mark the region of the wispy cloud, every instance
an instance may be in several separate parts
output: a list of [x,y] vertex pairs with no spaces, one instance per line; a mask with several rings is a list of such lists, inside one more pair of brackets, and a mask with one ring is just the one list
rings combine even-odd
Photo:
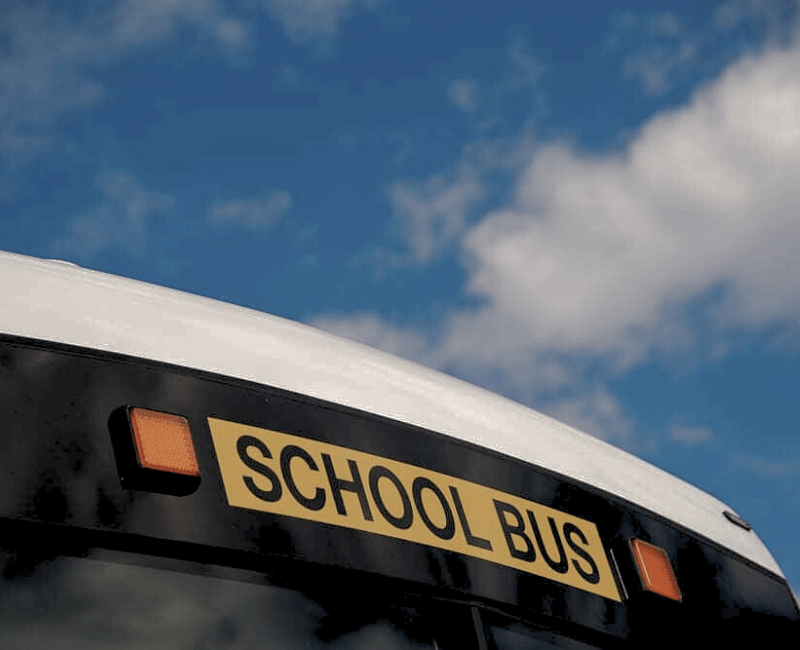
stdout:
[[144,189],[130,174],[122,172],[104,172],[97,177],[96,184],[100,197],[96,205],[88,211],[73,218],[68,222],[66,233],[52,244],[53,254],[82,259],[109,249],[123,249],[130,252],[141,250],[147,239],[149,221],[164,215],[175,203],[170,195]]
[[[474,118],[476,127],[485,136],[490,132],[506,135],[520,127],[519,120],[533,121],[546,112],[547,97],[545,79],[549,67],[533,53],[531,46],[522,35],[518,34],[511,37],[506,49],[502,70],[497,76],[481,80],[480,84],[467,74],[452,84],[449,88],[451,101]],[[508,106],[526,105],[529,109],[527,114],[510,115]]]
[[678,73],[695,60],[698,54],[698,46],[691,42],[683,42],[668,50],[664,48],[651,49],[645,52],[639,52],[627,58],[623,66],[623,76],[638,78],[645,92],[650,95],[661,95],[672,89],[674,78]]
[[628,446],[632,443],[633,433],[633,424],[614,395],[604,387],[597,387],[593,389],[571,397],[544,404],[543,408],[548,414],[583,431],[613,443],[619,446]]
[[448,89],[448,96],[453,105],[465,112],[469,113],[474,111],[478,104],[479,85],[475,80],[467,78],[461,78],[449,84]]
[[800,473],[800,465],[797,461],[784,459],[778,460],[769,460],[748,454],[737,452],[732,457],[732,463],[736,469],[745,469],[763,478],[770,479],[781,479],[788,476]]
[[209,209],[207,213],[207,220],[213,223],[242,225],[251,229],[260,229],[272,226],[279,221],[292,205],[292,197],[287,191],[274,191],[263,197],[252,199],[244,199],[240,198],[215,202]]
[[694,447],[708,443],[714,438],[712,432],[708,427],[696,426],[682,426],[676,425],[671,428],[668,433],[669,439],[683,446],[690,447]]
[[[188,35],[203,46],[202,50],[232,62],[242,63],[253,44],[252,19],[241,18],[234,3],[211,0],[112,0],[104,3],[83,3],[68,13],[48,3],[17,3],[0,14],[0,40],[3,44],[3,56],[0,60],[0,161],[5,172],[0,175],[0,198],[12,195],[14,186],[10,171],[21,168],[46,151],[60,135],[53,127],[60,119],[89,110],[113,93],[101,72],[131,57],[174,42],[179,33],[184,40]],[[278,21],[295,43],[312,44],[324,49],[331,43],[344,20],[358,9],[375,9],[378,0],[262,0],[260,7]],[[287,68],[283,71],[286,83],[292,83],[297,72]]]
[[532,54],[528,49],[526,41],[519,34],[512,39],[508,48],[508,53],[511,65],[511,75],[509,84],[514,87],[524,86],[535,87],[539,84],[547,69],[546,65]]
[[429,357],[428,341],[422,334],[411,329],[405,329],[391,325],[377,315],[364,313],[355,315],[341,314],[325,314],[313,319],[310,324],[326,331],[349,339],[358,341],[401,357],[430,365],[435,365],[434,360]]
[[685,24],[678,15],[671,12],[643,15],[631,12],[624,12],[616,17],[610,34],[606,40],[607,49],[627,51],[622,66],[623,77],[637,79],[645,93],[651,95],[661,95],[671,90],[675,82],[686,73],[697,56],[704,34]]
[[[0,40],[5,39],[3,56],[0,60],[0,154],[7,169],[24,165],[46,150],[58,136],[52,126],[61,118],[91,109],[114,92],[102,78],[102,71],[139,53],[143,53],[173,42],[180,32],[184,39],[188,33],[199,43],[210,46],[201,49],[228,60],[240,62],[252,46],[253,34],[251,22],[237,15],[234,8],[219,0],[118,0],[105,3],[89,3],[68,14],[44,3],[30,5],[19,3],[0,15]],[[358,8],[375,8],[377,2],[356,0],[264,0],[263,9],[279,22],[293,40],[299,43],[313,43],[320,46],[331,41],[344,20]],[[9,185],[7,177],[2,184]]]
[[785,34],[786,27],[796,21],[798,11],[797,2],[793,0],[729,0],[718,6],[712,15],[711,24],[714,28],[724,33],[730,32],[745,23],[765,25],[769,37],[774,37],[780,34]]
[[469,215],[474,211],[484,192],[481,182],[473,169],[465,165],[454,176],[444,174],[430,179],[421,185],[397,181],[390,186],[389,193],[394,215],[403,231],[409,247],[409,261],[413,263],[428,263],[444,249],[462,236],[467,226]]
[[101,80],[97,72],[134,54],[170,41],[182,26],[193,30],[197,38],[212,43],[222,56],[245,49],[249,42],[249,29],[245,22],[232,16],[218,0],[122,0],[83,8],[77,15],[63,14],[44,4],[29,6],[19,4],[0,18],[0,34],[7,37],[4,54],[0,62],[0,153],[9,165],[23,163],[44,150],[53,139],[53,125],[61,116],[89,109],[111,92]]
[[323,49],[327,48],[335,37],[343,21],[359,9],[375,9],[379,4],[379,0],[262,0],[264,7],[268,14],[281,24],[292,41],[298,44],[314,44]]
[[708,19],[701,23],[688,21],[671,12],[653,13],[626,11],[615,16],[612,27],[606,39],[606,49],[623,53],[622,76],[638,82],[645,94],[653,96],[663,95],[671,91],[681,82],[702,77],[719,69],[746,49],[753,33],[763,33],[768,41],[785,41],[797,23],[797,8],[795,2],[788,0],[732,0],[718,6]]

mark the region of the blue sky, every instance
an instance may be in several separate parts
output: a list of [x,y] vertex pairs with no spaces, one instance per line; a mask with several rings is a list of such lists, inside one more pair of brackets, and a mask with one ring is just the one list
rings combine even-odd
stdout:
[[0,18],[0,250],[74,261],[84,266],[186,290],[309,323],[416,360],[505,394],[642,456],[728,502],[756,527],[796,589],[800,584],[800,445],[795,407],[800,379],[800,16],[796,0],[498,3],[379,0],[133,0],[37,3],[2,0]]

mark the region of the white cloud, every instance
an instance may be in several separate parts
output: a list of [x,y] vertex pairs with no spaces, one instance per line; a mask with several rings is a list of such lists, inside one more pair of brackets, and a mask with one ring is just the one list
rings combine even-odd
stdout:
[[[425,333],[409,328],[396,328],[372,315],[369,330],[343,327],[340,332],[379,346],[387,345],[428,363],[535,403],[556,392],[580,388],[587,368],[603,367],[606,376],[649,360],[657,350],[691,347],[698,317],[717,344],[733,332],[800,323],[800,182],[800,48],[793,46],[743,58],[679,109],[660,113],[644,125],[623,152],[588,156],[560,142],[538,148],[518,173],[515,193],[508,206],[467,221],[464,212],[486,184],[485,169],[458,182],[442,174],[412,192],[404,184],[393,187],[395,208],[405,216],[411,248],[418,260],[430,260],[446,241],[462,247],[467,275],[466,291],[474,305],[446,313],[435,331]],[[625,417],[609,394],[597,389],[581,401],[570,398],[552,407],[557,415],[620,441],[628,432]],[[704,442],[709,432],[687,427],[671,434],[685,444]],[[399,339],[412,345],[390,343]]]
[[216,202],[208,209],[207,218],[212,223],[238,223],[252,229],[264,228],[274,225],[286,212],[291,207],[292,201],[291,195],[284,191],[275,191],[262,198],[252,199],[236,199]]
[[477,82],[471,79],[463,78],[451,83],[448,87],[448,95],[450,100],[456,107],[465,112],[470,113],[476,109],[478,102],[478,94],[479,88]]
[[96,184],[101,199],[93,209],[70,220],[66,234],[54,243],[52,248],[57,255],[87,257],[104,250],[116,248],[137,251],[146,243],[148,221],[164,213],[174,205],[172,196],[144,189],[132,176],[124,172],[106,173],[99,174]]
[[263,4],[267,12],[282,25],[292,41],[298,44],[313,43],[324,49],[336,35],[343,21],[347,18],[358,8],[362,6],[368,9],[374,9],[380,3],[376,0],[263,0]]
[[800,312],[800,229],[796,227],[800,192],[800,57],[795,48],[747,58],[729,69],[720,80],[699,92],[687,107],[659,115],[644,126],[625,153],[590,158],[558,143],[540,149],[519,178],[515,202],[508,208],[490,213],[468,232],[463,241],[469,264],[468,293],[485,301],[482,309],[453,315],[447,339],[451,356],[489,365],[525,350],[538,354],[599,355],[631,363],[643,358],[681,307],[722,287],[725,297],[715,315],[720,326],[760,327],[777,321],[796,320]]
[[689,447],[693,447],[710,442],[714,438],[710,428],[698,426],[679,426],[675,425],[668,433],[668,437],[679,444]]

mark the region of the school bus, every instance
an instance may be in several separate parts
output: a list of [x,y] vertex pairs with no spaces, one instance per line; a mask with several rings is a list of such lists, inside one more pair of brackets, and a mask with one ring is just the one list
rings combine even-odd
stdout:
[[246,648],[427,648],[461,650],[676,648],[755,644],[791,647],[800,640],[800,611],[781,569],[753,530],[730,506],[644,461],[512,401],[430,369],[281,318],[60,262],[1,253],[0,266],[0,647],[33,649]]

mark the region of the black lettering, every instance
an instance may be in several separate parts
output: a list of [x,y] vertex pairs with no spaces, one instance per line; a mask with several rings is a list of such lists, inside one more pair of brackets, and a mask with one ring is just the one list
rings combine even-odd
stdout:
[[[405,530],[409,528],[413,522],[413,509],[409,498],[399,478],[387,468],[379,465],[372,467],[369,473],[369,483],[372,496],[378,509],[387,522],[397,528]],[[400,516],[393,515],[386,507],[379,489],[379,480],[383,478],[387,479],[393,484],[399,495],[402,502],[403,510]]]
[[342,491],[352,492],[358,495],[359,502],[361,507],[363,516],[366,521],[373,521],[373,518],[367,497],[357,464],[354,460],[348,458],[348,465],[350,469],[352,480],[348,480],[342,479],[336,476],[330,455],[326,453],[321,454],[330,485],[332,494],[336,505],[337,511],[340,515],[347,516],[347,514],[342,496]]
[[[516,508],[509,504],[497,500],[493,500],[500,524],[511,556],[517,559],[529,562],[535,561],[536,557],[535,551],[532,543],[529,537],[524,532],[525,528],[523,518],[520,512]],[[525,543],[525,550],[521,550],[516,547],[513,540],[514,535],[519,538]],[[517,522],[512,525],[505,516],[510,515]]]
[[537,522],[534,513],[527,509],[528,517],[533,529],[533,532],[538,546],[543,557],[552,570],[562,574],[567,572],[569,568],[565,551],[557,527],[556,523],[553,518],[548,516],[549,525],[560,557],[559,561],[554,561],[548,554]]
[[[430,480],[424,477],[417,477],[412,484],[412,492],[414,501],[421,518],[427,527],[433,534],[441,539],[448,540],[453,538],[455,534],[455,523],[452,511],[444,495],[438,487]],[[430,518],[426,512],[422,498],[422,491],[427,488],[434,494],[441,504],[445,517],[445,525],[441,528],[437,527]]]
[[469,545],[491,551],[492,547],[490,541],[486,539],[474,536],[472,534],[460,496],[457,490],[454,486],[448,486],[453,499],[457,515],[464,531],[466,541]]
[[297,487],[291,472],[291,460],[294,458],[299,458],[303,460],[312,471],[319,471],[316,463],[307,451],[295,445],[288,445],[281,450],[280,461],[281,471],[287,488],[298,503],[309,510],[318,511],[324,507],[326,499],[325,491],[321,488],[317,488],[312,498],[307,497],[301,493]]
[[258,487],[250,476],[243,476],[244,484],[252,494],[261,500],[268,502],[276,502],[282,497],[282,486],[277,476],[272,469],[248,455],[248,450],[254,448],[258,450],[264,458],[271,459],[272,455],[266,445],[259,439],[253,436],[246,435],[240,437],[237,441],[237,448],[238,454],[243,463],[250,469],[269,480],[272,486],[268,491]]
[[573,559],[572,564],[583,579],[592,584],[597,584],[601,581],[597,565],[586,549],[582,548],[576,544],[572,538],[572,535],[577,535],[584,546],[588,545],[587,539],[582,531],[574,524],[568,522],[563,525],[564,536],[569,547],[578,555],[589,564],[590,568],[589,572],[584,571],[577,561]]

